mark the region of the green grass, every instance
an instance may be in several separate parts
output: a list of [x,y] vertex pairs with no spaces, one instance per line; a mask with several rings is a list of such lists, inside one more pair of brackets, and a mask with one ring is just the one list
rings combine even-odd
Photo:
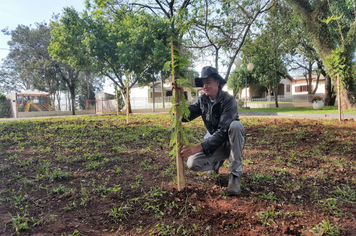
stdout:
[[[338,114],[338,107],[334,106],[324,106],[322,110],[315,110],[311,107],[281,107],[275,108],[277,107],[271,108],[259,108],[243,109],[239,109],[239,111],[244,112],[254,112],[275,113],[301,113],[322,114]],[[342,114],[356,114],[356,109],[350,109],[348,110],[342,110]]]

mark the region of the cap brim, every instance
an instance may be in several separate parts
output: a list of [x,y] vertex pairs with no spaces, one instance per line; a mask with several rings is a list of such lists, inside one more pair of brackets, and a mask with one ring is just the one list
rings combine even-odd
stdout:
[[[195,78],[195,83],[196,87],[203,87],[203,79],[207,79],[205,78],[201,78],[197,77],[199,78]],[[226,82],[219,74],[212,74],[214,77],[219,79],[221,87],[222,86],[227,83]]]

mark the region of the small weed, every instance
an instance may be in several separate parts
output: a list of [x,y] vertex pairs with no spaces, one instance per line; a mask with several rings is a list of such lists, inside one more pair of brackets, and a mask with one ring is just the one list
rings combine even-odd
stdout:
[[101,163],[97,161],[93,161],[87,164],[86,165],[86,169],[89,170],[94,170],[99,169],[99,168],[101,165]]
[[332,236],[337,236],[340,230],[340,227],[338,226],[334,226],[328,221],[330,220],[323,220],[323,221],[316,225],[311,231],[318,234],[319,235],[324,235],[324,234]]
[[268,194],[263,193],[262,195],[258,196],[259,199],[264,200],[268,200],[270,202],[276,202],[277,200],[276,196],[274,196],[273,192],[269,192]]
[[82,206],[86,207],[88,203],[89,199],[89,196],[83,196],[85,197],[81,198],[80,206]]
[[263,225],[268,225],[269,227],[270,223],[275,223],[274,220],[274,218],[280,213],[275,213],[275,210],[273,209],[267,208],[266,211],[263,211],[257,214],[261,219],[262,226]]
[[127,148],[124,146],[114,146],[110,149],[114,152],[119,153],[124,153]]
[[29,229],[27,216],[29,215],[26,213],[22,214],[22,217],[18,212],[16,216],[12,216],[10,212],[9,214],[13,225],[13,227],[18,235],[20,233],[18,232],[24,231],[28,229]]
[[69,174],[64,172],[60,170],[53,170],[53,172],[48,173],[47,176],[51,182],[55,181],[56,180],[62,180],[67,179],[69,178]]
[[[174,227],[164,223],[159,223],[155,225],[155,227],[158,231],[158,235],[175,235],[176,233],[176,231]],[[152,231],[149,232],[153,233]]]
[[144,180],[143,176],[144,175],[140,174],[135,177],[136,181],[135,185],[131,185],[131,188],[134,188],[139,187]]
[[51,191],[52,194],[62,194],[66,191],[66,187],[61,184],[56,188],[54,186]]
[[356,191],[350,188],[350,186],[346,185],[347,186],[343,186],[342,190],[339,186],[335,187],[335,189],[332,193],[338,197],[339,197],[344,200],[349,201],[355,201],[356,199]]
[[144,167],[145,170],[149,170],[150,168],[150,164],[148,160],[147,159],[143,161],[139,164],[143,167]]
[[68,235],[69,236],[80,236],[81,234],[76,228],[73,233]]
[[327,212],[338,215],[343,215],[342,209],[338,208],[337,205],[337,199],[335,198],[327,198],[329,199],[321,200],[318,202],[324,206],[325,206]]
[[100,160],[106,157],[106,155],[102,153],[96,153],[94,154],[90,157],[87,159],[92,160]]
[[115,165],[115,174],[118,174],[118,176],[121,172],[121,167],[117,167],[117,165]]
[[77,206],[76,200],[74,200],[68,204],[63,208],[65,211],[69,211],[74,209],[78,207]]
[[125,206],[123,202],[120,207],[114,207],[112,208],[110,214],[109,212],[109,216],[114,223],[117,223],[123,219],[127,219],[127,217],[129,214],[130,216],[129,211],[131,208],[126,205]]
[[253,173],[250,177],[254,183],[264,183],[268,182],[274,177],[270,174],[256,173]]

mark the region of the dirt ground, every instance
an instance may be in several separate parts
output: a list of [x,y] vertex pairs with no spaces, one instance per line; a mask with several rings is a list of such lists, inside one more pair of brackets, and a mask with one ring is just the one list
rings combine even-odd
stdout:
[[[176,187],[175,160],[169,157],[170,145],[169,115],[135,115],[130,117],[130,123],[125,125],[125,117],[101,116],[61,118],[7,122],[0,122],[0,235],[198,235],[356,235],[356,124],[354,120],[339,121],[333,120],[270,118],[247,117],[242,119],[248,136],[243,159],[242,194],[236,197],[228,197],[224,195],[228,182],[228,161],[221,167],[219,176],[185,170],[187,188],[179,193]],[[206,130],[199,119],[184,125],[192,142],[201,139]]]

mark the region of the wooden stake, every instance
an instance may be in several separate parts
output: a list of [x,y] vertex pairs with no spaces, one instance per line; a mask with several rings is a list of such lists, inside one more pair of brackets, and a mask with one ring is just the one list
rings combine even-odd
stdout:
[[[184,169],[183,160],[180,153],[181,152],[180,139],[181,139],[179,131],[182,127],[181,121],[179,121],[179,124],[177,128],[178,129],[178,133],[176,141],[177,152],[176,156],[177,176],[177,187],[178,191],[180,191],[184,190],[185,186],[185,180]],[[176,72],[174,68],[174,43],[172,39],[171,44],[171,49],[172,69],[172,83],[174,86],[174,94],[176,103],[174,104],[175,106],[175,119],[178,120],[180,115],[179,112],[178,105],[180,104],[181,100],[181,92],[177,85],[175,80],[176,78]]]
[[[178,191],[180,191],[184,190],[185,186],[185,182],[184,167],[183,160],[180,153],[181,151],[180,141],[181,137],[180,138],[180,133],[178,133],[176,142],[177,150],[176,160],[177,172],[177,185]],[[179,89],[175,89],[176,99],[178,105],[180,102],[181,92]],[[175,106],[175,114],[177,120],[179,116],[179,113],[178,106]],[[179,131],[182,127],[182,123],[180,121],[179,123],[178,129]]]
[[337,77],[338,89],[338,109],[339,121],[343,120],[341,118],[341,103],[340,88],[341,85],[340,80],[340,76],[338,73]]

